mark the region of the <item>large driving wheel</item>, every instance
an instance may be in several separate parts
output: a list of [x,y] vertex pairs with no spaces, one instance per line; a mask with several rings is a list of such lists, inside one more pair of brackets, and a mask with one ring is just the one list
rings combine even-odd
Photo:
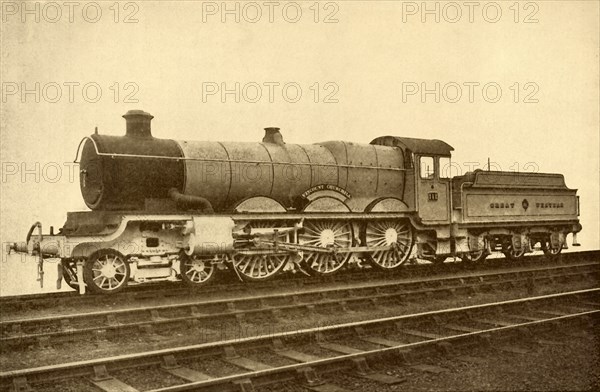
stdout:
[[183,282],[191,286],[197,287],[205,284],[212,280],[215,277],[217,268],[214,263],[220,260],[218,256],[211,258],[201,258],[195,255],[189,256],[183,252],[180,256],[180,274]]
[[84,264],[84,280],[88,288],[95,293],[115,293],[120,291],[126,286],[130,276],[130,268],[128,263],[124,256],[118,251],[111,249],[102,249],[91,256]]
[[246,255],[238,253],[233,255],[233,261],[234,265],[241,277],[245,280],[264,280],[272,277],[279,273],[289,260],[291,258],[286,254],[264,254]]
[[375,221],[367,223],[363,236],[363,243],[369,247],[390,247],[390,250],[382,250],[369,253],[367,259],[375,266],[385,270],[389,270],[397,268],[406,262],[410,255],[414,241],[413,231],[409,222],[388,220],[384,221]]
[[[233,265],[239,275],[242,279],[250,281],[265,280],[271,278],[280,272],[291,259],[291,256],[287,253],[275,253],[274,248],[265,247],[263,248],[254,248],[258,250],[264,250],[265,254],[251,254],[235,253],[232,257],[233,261]],[[277,223],[262,221],[257,222],[253,222],[248,225],[251,228],[267,228],[276,227]],[[287,238],[287,234],[283,233],[278,236],[278,241],[286,242]]]
[[[311,220],[304,223],[304,232],[299,235],[299,244],[327,248],[332,250],[347,248],[352,247],[353,235],[352,227],[350,223],[331,220],[326,220],[319,221]],[[323,275],[334,273],[344,266],[351,257],[351,254],[347,252],[335,254],[318,252],[304,251],[304,261],[308,267],[310,273],[325,274]]]

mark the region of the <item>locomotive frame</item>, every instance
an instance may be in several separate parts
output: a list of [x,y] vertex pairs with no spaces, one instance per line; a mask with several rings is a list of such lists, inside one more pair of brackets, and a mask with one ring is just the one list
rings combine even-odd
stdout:
[[[537,242],[548,257],[557,256],[566,245],[566,235],[573,233],[573,246],[579,231],[579,200],[575,190],[567,188],[561,174],[520,173],[477,170],[458,177],[444,176],[444,160],[450,160],[453,148],[443,141],[387,136],[375,138],[368,146],[341,141],[304,145],[285,144],[278,128],[267,128],[263,143],[228,143],[179,141],[153,138],[150,128],[152,116],[136,109],[122,116],[127,120],[127,135],[122,137],[93,134],[83,139],[78,148],[82,196],[92,211],[67,213],[67,221],[58,234],[43,234],[39,221],[31,227],[25,243],[11,245],[12,250],[38,255],[39,279],[43,279],[43,258],[61,258],[60,271],[67,284],[83,293],[87,288],[95,292],[112,293],[122,290],[131,280],[140,283],[161,280],[181,280],[195,287],[210,282],[220,269],[231,269],[243,280],[271,279],[286,268],[312,275],[336,273],[350,262],[390,270],[400,267],[413,255],[413,246],[418,257],[438,264],[451,255],[468,262],[481,261],[496,249],[515,260],[532,251]],[[244,173],[244,169],[266,174],[264,178],[234,178],[234,172]],[[286,169],[299,174],[294,178],[286,177]]]

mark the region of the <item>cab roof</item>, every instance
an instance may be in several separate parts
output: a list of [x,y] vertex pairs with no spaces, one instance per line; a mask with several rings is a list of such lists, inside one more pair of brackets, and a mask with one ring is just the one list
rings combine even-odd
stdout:
[[443,141],[435,139],[424,139],[403,137],[391,136],[380,136],[369,143],[373,145],[381,145],[385,146],[398,147],[409,150],[416,154],[427,154],[445,156],[450,156],[454,148]]

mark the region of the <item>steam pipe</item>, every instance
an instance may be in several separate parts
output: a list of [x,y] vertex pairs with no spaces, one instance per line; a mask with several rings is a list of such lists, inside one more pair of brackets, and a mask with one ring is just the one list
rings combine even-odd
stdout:
[[169,191],[170,198],[176,202],[177,206],[183,209],[198,209],[202,212],[207,213],[213,213],[214,210],[209,200],[205,198],[199,196],[187,195],[181,193],[175,188],[171,188]]

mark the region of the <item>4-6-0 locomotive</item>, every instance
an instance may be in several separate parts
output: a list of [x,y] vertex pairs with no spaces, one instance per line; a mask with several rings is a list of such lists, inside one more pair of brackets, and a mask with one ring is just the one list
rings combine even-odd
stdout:
[[390,270],[402,266],[416,249],[416,257],[439,263],[449,256],[457,256],[466,261],[481,261],[495,249],[516,260],[539,244],[547,256],[557,255],[566,245],[566,236],[581,231],[577,192],[566,187],[562,174],[521,173],[477,170],[454,178],[447,177],[452,147],[442,141],[388,136],[377,137],[368,145],[337,140],[307,145],[285,144],[278,128],[267,128],[262,143],[182,141],[154,138],[151,132],[152,115],[136,109],[126,113],[126,135],[121,137],[95,134],[83,139],[78,149],[81,193],[91,211],[67,213],[67,221],[57,234],[43,234],[40,222],[32,225],[25,244],[13,244],[12,249],[38,255],[41,275],[43,258],[61,258],[61,272],[69,285],[84,292],[86,287],[95,292],[110,293],[123,289],[128,283],[180,279],[191,285],[205,285],[222,269],[231,269],[243,280],[263,280],[289,269],[311,274],[333,274],[350,262]]

